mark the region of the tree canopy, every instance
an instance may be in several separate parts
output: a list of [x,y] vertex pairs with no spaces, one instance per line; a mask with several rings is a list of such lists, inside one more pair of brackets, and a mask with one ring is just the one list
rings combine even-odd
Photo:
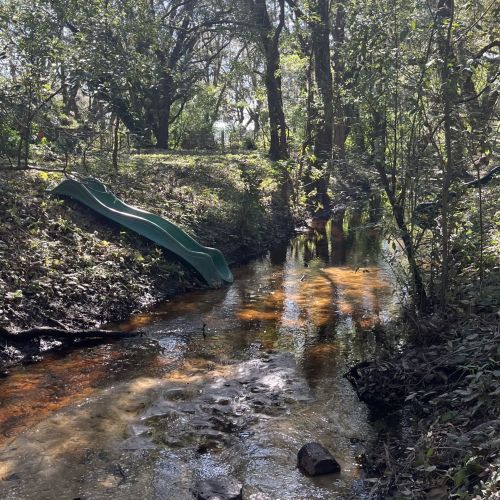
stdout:
[[[0,6],[0,141],[1,169],[21,169],[53,163],[67,168],[111,151],[113,168],[118,169],[119,155],[142,149],[263,149],[275,163],[283,203],[305,206],[314,219],[331,219],[341,226],[347,207],[370,207],[372,215],[384,204],[391,210],[395,236],[407,257],[410,287],[418,305],[425,310],[433,301],[445,306],[455,264],[475,250],[484,258],[493,212],[483,215],[484,190],[491,178],[480,180],[498,164],[498,109],[500,46],[498,23],[500,8],[494,0],[383,1],[328,0],[89,0],[85,2],[50,0],[4,0]],[[461,199],[470,199],[471,189],[476,191],[477,206],[465,221]],[[460,233],[465,224],[478,239]]]

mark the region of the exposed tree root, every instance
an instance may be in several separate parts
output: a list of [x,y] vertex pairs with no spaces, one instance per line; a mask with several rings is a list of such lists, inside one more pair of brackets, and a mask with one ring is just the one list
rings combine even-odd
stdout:
[[140,331],[126,332],[119,332],[110,330],[98,329],[89,329],[85,330],[79,329],[70,329],[42,326],[16,332],[12,332],[0,326],[0,339],[11,342],[24,342],[38,339],[42,337],[50,337],[54,339],[70,341],[78,339],[100,339],[104,340],[109,339],[117,339],[133,337],[139,335]]

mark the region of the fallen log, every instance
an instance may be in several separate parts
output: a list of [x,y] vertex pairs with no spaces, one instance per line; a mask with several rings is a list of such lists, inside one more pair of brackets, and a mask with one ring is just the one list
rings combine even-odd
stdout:
[[11,342],[23,342],[38,339],[44,337],[50,337],[58,340],[73,341],[77,339],[100,339],[104,340],[109,339],[117,339],[134,337],[141,334],[141,331],[123,332],[100,329],[89,329],[85,330],[77,329],[69,329],[57,328],[44,326],[13,332],[12,332],[0,326],[0,339]]

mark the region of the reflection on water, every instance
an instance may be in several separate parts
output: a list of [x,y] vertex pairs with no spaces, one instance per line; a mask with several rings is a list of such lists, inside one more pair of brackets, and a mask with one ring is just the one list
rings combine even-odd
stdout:
[[[147,331],[143,338],[77,350],[64,357],[50,357],[38,365],[23,367],[0,383],[0,480],[0,498],[55,498],[84,496],[88,498],[189,498],[189,489],[195,478],[229,474],[243,481],[247,498],[362,498],[364,489],[355,458],[371,435],[365,409],[342,376],[351,362],[367,357],[377,346],[370,328],[388,319],[394,306],[388,271],[380,255],[383,244],[376,234],[359,231],[346,234],[328,225],[297,237],[292,244],[275,248],[268,257],[236,270],[236,281],[226,289],[191,293],[157,307],[154,311],[138,315],[115,327],[124,330],[140,327]],[[308,440],[319,440],[333,451],[343,467],[341,477],[306,478],[295,469],[296,451]]]

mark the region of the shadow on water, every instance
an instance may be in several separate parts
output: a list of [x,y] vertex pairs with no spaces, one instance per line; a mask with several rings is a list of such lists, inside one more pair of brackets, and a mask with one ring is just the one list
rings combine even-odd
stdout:
[[[273,249],[266,258],[235,269],[235,283],[224,289],[190,293],[115,326],[122,331],[140,327],[146,330],[145,338],[73,351],[67,357],[53,356],[36,365],[19,368],[11,377],[0,382],[0,498],[52,498],[85,496],[91,498],[188,498],[194,479],[230,474],[244,483],[245,498],[362,498],[365,494],[361,473],[354,460],[372,436],[365,406],[359,402],[343,376],[349,365],[370,355],[378,346],[371,328],[388,320],[395,308],[390,273],[381,256],[385,245],[375,231],[352,230],[346,233],[329,223],[311,228],[288,244]],[[295,468],[296,453],[302,443],[317,439],[333,451],[343,468],[339,477],[307,478]]]

